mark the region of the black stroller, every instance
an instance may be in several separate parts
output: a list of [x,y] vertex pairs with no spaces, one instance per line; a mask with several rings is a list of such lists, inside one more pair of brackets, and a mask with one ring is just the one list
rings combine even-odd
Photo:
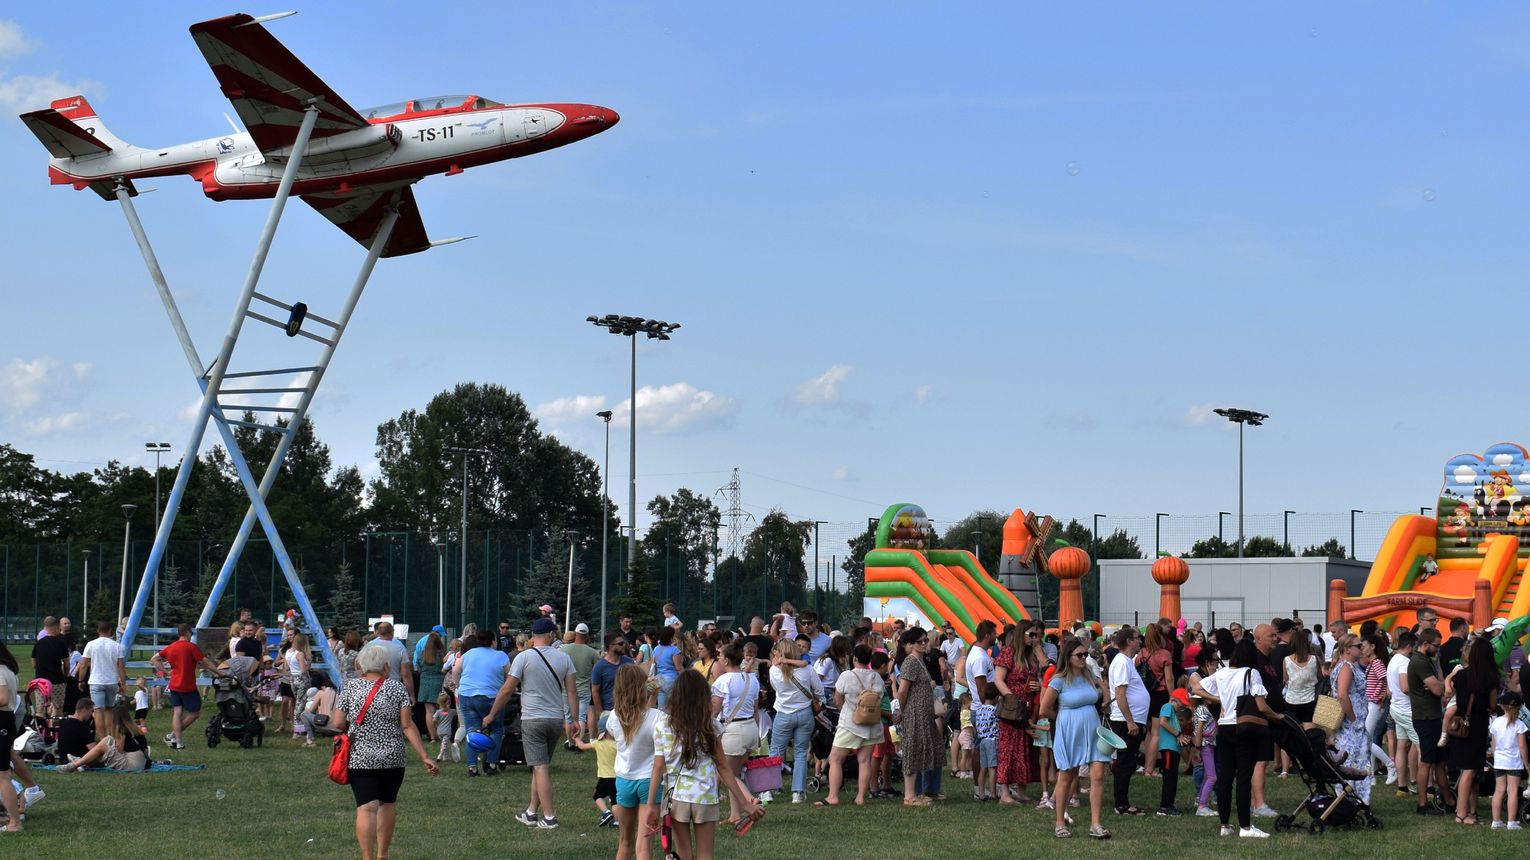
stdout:
[[1279,746],[1299,764],[1301,777],[1308,794],[1294,812],[1277,816],[1274,825],[1276,831],[1288,831],[1296,825],[1297,817],[1304,808],[1312,819],[1307,829],[1314,834],[1320,834],[1330,827],[1359,826],[1374,830],[1382,829],[1382,821],[1374,815],[1370,806],[1358,797],[1348,781],[1373,778],[1369,770],[1363,772],[1341,767],[1330,760],[1325,751],[1328,735],[1320,728],[1305,729],[1291,714],[1285,714],[1275,733]]
[[264,724],[260,719],[258,707],[251,689],[251,676],[256,666],[255,658],[235,655],[227,660],[225,674],[213,677],[215,711],[206,728],[208,748],[216,747],[223,738],[238,742],[241,748],[249,749],[254,746],[263,746]]

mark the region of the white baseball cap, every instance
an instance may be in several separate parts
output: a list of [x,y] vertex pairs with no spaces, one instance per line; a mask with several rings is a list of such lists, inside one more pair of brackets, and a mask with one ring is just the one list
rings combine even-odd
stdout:
[[575,628],[575,632],[579,634],[586,634],[586,635],[590,632],[587,624],[583,623],[579,623]]

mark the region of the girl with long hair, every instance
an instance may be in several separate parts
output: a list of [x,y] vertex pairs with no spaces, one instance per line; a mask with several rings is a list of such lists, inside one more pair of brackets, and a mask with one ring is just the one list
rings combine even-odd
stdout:
[[284,726],[290,724],[293,732],[293,739],[297,741],[300,737],[299,729],[301,725],[297,718],[297,698],[306,692],[309,675],[309,641],[306,635],[300,632],[295,632],[288,648],[283,654],[282,683],[280,689],[282,701],[281,719]]
[[443,637],[434,631],[428,634],[422,654],[421,664],[416,668],[419,672],[419,686],[416,700],[424,705],[426,723],[429,743],[438,743],[440,738],[436,730],[434,715],[437,708],[437,700],[442,692],[444,664],[447,648]]
[[[1035,712],[1043,665],[1037,665],[1035,646],[1039,645],[1040,626],[1029,620],[1023,620],[1005,633],[1003,648],[995,662],[994,682],[1002,695],[1015,695],[1028,702],[1028,712]],[[1036,749],[1031,743],[1031,737],[1021,725],[1000,720],[998,744],[999,761],[997,777],[999,804],[1030,803],[1025,787],[1039,777],[1039,763]]]
[[[696,672],[683,672],[676,680],[669,695],[667,715],[656,723],[654,731],[654,760],[649,777],[648,798],[657,798],[667,790],[670,814],[675,825],[674,835],[678,855],[695,860],[711,860],[721,808],[720,787],[726,787],[740,813],[739,833],[765,815],[758,801],[736,777],[724,753],[722,738],[713,719],[712,696],[704,678]],[[660,814],[658,806],[650,804],[646,824],[650,830],[659,827]]]
[[607,718],[605,730],[617,746],[615,766],[616,780],[615,812],[619,830],[616,860],[649,860],[651,839],[640,837],[639,830],[661,798],[650,794],[650,777],[653,770],[655,729],[663,713],[654,707],[657,689],[650,685],[646,673],[635,664],[626,662],[617,669],[613,689],[613,710]]
[[[1455,820],[1457,824],[1476,824],[1478,775],[1486,764],[1490,720],[1497,707],[1497,695],[1500,678],[1491,643],[1487,638],[1478,636],[1465,650],[1461,668],[1454,672],[1451,680],[1454,693],[1453,714],[1466,720],[1466,737],[1449,736],[1447,742],[1449,765],[1461,769],[1457,784]],[[1444,721],[1449,724],[1451,715],[1448,711]]]
[[[720,662],[723,667],[718,678],[711,686],[711,714],[721,727],[719,747],[726,753],[729,775],[736,777],[741,774],[745,759],[759,744],[759,727],[756,712],[760,697],[759,675],[751,667],[745,668],[746,643],[734,641],[724,649]],[[732,824],[738,820],[737,806],[728,821]]]
[[1146,760],[1144,776],[1155,777],[1160,775],[1159,759],[1158,755],[1160,714],[1164,705],[1168,704],[1171,690],[1175,689],[1176,684],[1173,677],[1173,649],[1165,640],[1161,627],[1157,624],[1148,624],[1145,631],[1143,648],[1136,659],[1139,665],[1145,664],[1153,681],[1147,685],[1149,693],[1148,725],[1143,744],[1143,750]]
[[1053,728],[1053,751],[1058,771],[1057,784],[1053,795],[1055,836],[1068,839],[1072,834],[1066,827],[1072,823],[1067,809],[1078,787],[1080,767],[1088,767],[1090,784],[1091,837],[1102,839],[1112,835],[1100,824],[1104,796],[1104,774],[1109,757],[1100,753],[1096,744],[1096,733],[1100,726],[1097,707],[1102,695],[1087,666],[1088,647],[1078,639],[1067,636],[1060,645],[1057,670],[1044,691],[1039,713],[1051,721]]

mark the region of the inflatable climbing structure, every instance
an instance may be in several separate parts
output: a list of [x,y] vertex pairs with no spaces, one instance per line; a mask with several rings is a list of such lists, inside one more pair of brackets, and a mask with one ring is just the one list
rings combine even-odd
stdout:
[[930,549],[931,529],[925,512],[915,504],[893,504],[883,513],[875,533],[875,547],[865,558],[865,614],[877,620],[892,617],[918,620],[928,630],[949,623],[967,643],[976,640],[975,629],[982,620],[990,620],[1000,627],[1032,616],[1011,592],[994,580],[970,551]]

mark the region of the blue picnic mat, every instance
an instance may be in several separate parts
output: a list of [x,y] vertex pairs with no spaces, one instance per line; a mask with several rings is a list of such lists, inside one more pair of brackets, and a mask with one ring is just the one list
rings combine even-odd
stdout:
[[[144,771],[120,771],[107,768],[86,768],[79,772],[92,773],[159,773],[206,770],[206,764],[195,765],[184,765],[167,762],[156,762]],[[58,765],[31,765],[34,770],[57,771]]]

